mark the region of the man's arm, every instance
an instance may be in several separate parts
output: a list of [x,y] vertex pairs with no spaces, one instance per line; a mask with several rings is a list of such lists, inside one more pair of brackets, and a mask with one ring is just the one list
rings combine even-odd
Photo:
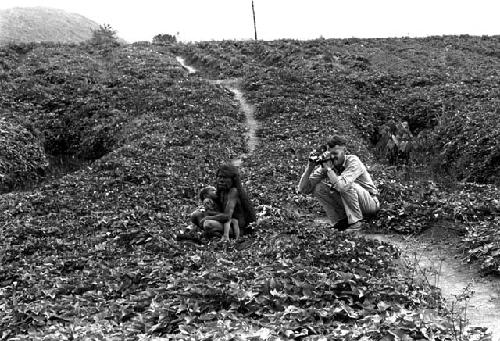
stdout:
[[305,194],[311,194],[318,183],[326,177],[326,171],[320,167],[314,170],[314,165],[309,162],[299,182],[297,189],[300,193]]
[[326,169],[327,175],[331,183],[336,190],[340,192],[344,191],[349,188],[360,175],[364,172],[365,168],[364,166],[357,156],[353,156],[351,161],[347,164],[346,169],[342,172],[340,176],[337,176],[334,171],[330,168]]

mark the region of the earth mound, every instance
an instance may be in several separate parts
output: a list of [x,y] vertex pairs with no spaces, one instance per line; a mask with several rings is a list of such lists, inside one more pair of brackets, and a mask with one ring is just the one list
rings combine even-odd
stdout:
[[90,39],[92,35],[92,31],[98,29],[99,25],[95,22],[81,15],[73,13],[69,13],[63,10],[43,7],[16,7],[10,9],[0,10],[0,43],[19,42],[23,43],[49,41],[67,43],[78,43]]

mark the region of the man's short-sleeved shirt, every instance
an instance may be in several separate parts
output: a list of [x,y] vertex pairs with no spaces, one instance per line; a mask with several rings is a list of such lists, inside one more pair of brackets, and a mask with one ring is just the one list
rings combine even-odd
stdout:
[[365,166],[356,155],[346,155],[344,162],[340,169],[334,168],[335,173],[338,175],[338,182],[334,184],[331,184],[327,174],[326,170],[321,167],[317,168],[309,177],[309,181],[313,187],[320,181],[337,190],[351,186],[354,182],[358,184],[372,195],[379,195],[378,191],[372,180],[372,179]]

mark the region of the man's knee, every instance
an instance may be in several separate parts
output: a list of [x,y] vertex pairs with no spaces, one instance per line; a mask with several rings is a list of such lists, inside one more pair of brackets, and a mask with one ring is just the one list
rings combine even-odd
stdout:
[[357,186],[360,186],[356,184],[351,184],[349,185],[348,185],[338,189],[338,191],[341,195],[352,194],[357,193],[358,189]]
[[313,190],[313,193],[312,193],[314,197],[319,198],[323,197],[328,196],[331,194],[330,188],[325,184],[320,182],[320,183],[317,184]]

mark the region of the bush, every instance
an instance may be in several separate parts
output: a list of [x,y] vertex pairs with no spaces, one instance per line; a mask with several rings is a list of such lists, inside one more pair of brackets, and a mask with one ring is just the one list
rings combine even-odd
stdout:
[[153,44],[158,45],[168,45],[173,44],[177,42],[177,40],[176,36],[168,34],[159,34],[155,36],[154,35],[152,42]]
[[7,191],[20,186],[24,182],[34,180],[43,175],[48,165],[48,161],[41,143],[40,139],[26,128],[5,118],[0,118],[0,192]]
[[103,24],[105,25],[100,25],[99,29],[92,31],[92,37],[90,40],[90,44],[96,46],[108,46],[113,47],[119,45],[115,30],[113,30],[111,26],[107,24]]

